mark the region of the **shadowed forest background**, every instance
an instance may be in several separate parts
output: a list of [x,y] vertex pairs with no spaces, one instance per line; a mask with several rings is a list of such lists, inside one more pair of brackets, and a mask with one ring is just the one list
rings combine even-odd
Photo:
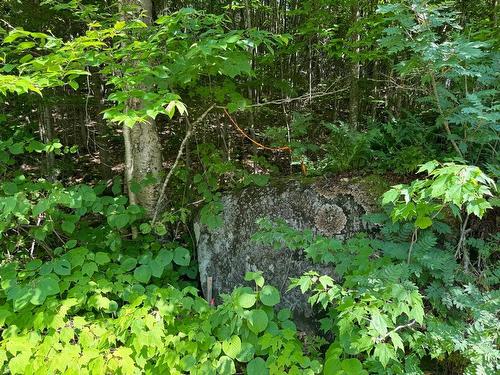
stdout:
[[[499,70],[498,5],[496,0],[460,1],[400,0],[389,1],[311,0],[177,1],[3,0],[0,4],[0,369],[7,374],[387,374],[496,374],[500,369],[498,190]],[[290,288],[304,292],[318,315],[316,332],[301,332],[289,309],[277,309],[281,293],[257,271],[246,274],[247,283],[214,304],[201,294],[193,221],[214,230],[223,222],[223,195],[251,187],[257,189],[282,181],[354,178],[367,180],[379,199],[377,213],[364,217],[376,229],[345,240],[295,230],[284,223],[261,219],[255,242],[298,251],[311,262],[333,269],[335,278],[312,271],[290,281]]]

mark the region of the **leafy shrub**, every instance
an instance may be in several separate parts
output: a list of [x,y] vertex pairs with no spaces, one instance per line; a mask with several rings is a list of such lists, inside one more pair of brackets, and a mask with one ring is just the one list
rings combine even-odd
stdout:
[[276,313],[273,308],[280,300],[278,291],[265,283],[260,273],[248,274],[248,280],[255,280],[256,288],[238,288],[216,309],[197,296],[198,292],[194,287],[177,288],[164,282],[163,274],[173,264],[186,265],[189,261],[189,251],[180,247],[173,249],[163,248],[154,254],[149,253],[136,257],[91,251],[83,247],[75,247],[49,262],[33,260],[24,265],[10,263],[1,267],[0,318],[2,337],[0,344],[0,368],[13,374],[38,373],[120,373],[124,374],[168,372],[173,373],[234,374],[237,368],[247,368],[247,374],[315,374],[321,370],[320,363],[305,356],[289,311],[285,310]]

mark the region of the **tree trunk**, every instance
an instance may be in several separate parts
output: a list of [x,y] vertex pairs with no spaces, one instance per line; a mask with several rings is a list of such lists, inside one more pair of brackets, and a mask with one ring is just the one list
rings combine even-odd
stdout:
[[[39,106],[39,129],[41,142],[46,143],[50,143],[53,139],[53,124],[51,112],[46,102],[42,99]],[[47,152],[45,162],[42,169],[46,178],[51,181],[55,180],[54,171],[55,160],[53,152]]]
[[[350,124],[353,128],[357,128],[358,124],[359,102],[359,90],[360,64],[358,58],[359,49],[357,48],[355,49],[356,55],[350,60],[350,77],[349,112],[349,120]],[[351,6],[351,26],[355,24],[359,17],[359,6],[358,2],[354,2]],[[353,34],[352,39],[353,42],[357,42],[359,38],[359,34]]]
[[[126,166],[125,177],[127,185],[128,196],[131,204],[138,204],[145,208],[148,218],[153,216],[158,198],[160,186],[160,182],[159,175],[162,169],[162,164],[161,143],[156,128],[156,123],[153,118],[143,123],[137,124],[131,128],[123,125],[123,133],[125,145],[125,162]],[[143,21],[150,26],[153,20],[152,8],[152,0],[122,0],[123,4],[140,6],[143,13]],[[128,103],[128,109],[137,110],[143,106],[142,100],[132,99]],[[141,184],[142,189],[136,192],[132,191],[132,182],[137,182]],[[148,181],[147,185],[142,184],[147,177]]]
[[106,180],[112,178],[112,162],[109,150],[109,143],[108,139],[109,131],[109,127],[106,121],[101,114],[105,107],[105,85],[100,76],[96,73],[92,75],[94,87],[93,88],[94,96],[96,100],[97,115],[96,124],[97,129],[96,140],[95,138],[97,152],[99,157],[100,165],[101,177]]
[[[248,31],[252,26],[251,14],[251,10],[250,5],[248,0],[245,0],[245,10],[244,17],[245,27]],[[249,119],[250,133],[253,139],[255,139],[255,126],[254,109],[250,107],[249,112]],[[254,104],[254,91],[251,86],[248,86],[248,96],[251,104]],[[252,59],[250,63],[253,69],[256,67],[254,66],[255,62],[254,55],[255,51],[253,47],[249,47],[249,52],[251,55],[251,59]],[[257,150],[256,146],[252,143],[252,151],[254,156],[258,155],[257,154]]]

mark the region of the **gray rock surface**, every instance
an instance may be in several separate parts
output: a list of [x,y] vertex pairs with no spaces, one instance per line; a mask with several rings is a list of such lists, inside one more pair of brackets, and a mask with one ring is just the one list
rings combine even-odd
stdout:
[[279,308],[287,307],[292,308],[298,327],[308,331],[307,321],[313,314],[305,296],[298,290],[286,291],[291,277],[296,277],[310,270],[331,274],[333,269],[311,264],[300,251],[278,250],[251,241],[251,237],[258,229],[256,220],[265,216],[272,220],[283,219],[294,228],[301,230],[308,228],[312,229],[314,233],[341,238],[347,238],[358,232],[369,229],[361,218],[365,213],[373,211],[376,196],[367,184],[358,180],[342,178],[344,179],[319,179],[315,181],[301,182],[294,180],[274,182],[263,188],[252,187],[223,196],[223,226],[211,231],[205,226],[195,223],[199,269],[203,292],[207,293],[207,277],[213,277],[213,293],[216,298],[222,293],[229,293],[238,285],[249,285],[244,279],[245,272],[261,270],[267,283],[276,287],[280,290],[282,297]]

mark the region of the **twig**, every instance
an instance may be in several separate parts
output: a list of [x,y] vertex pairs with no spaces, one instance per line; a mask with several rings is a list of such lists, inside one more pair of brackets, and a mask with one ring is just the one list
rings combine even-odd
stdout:
[[45,250],[51,259],[53,259],[53,253],[49,246],[44,242],[35,238],[31,233],[21,226],[18,227],[23,231],[23,232],[34,240]]
[[411,327],[412,326],[417,322],[415,320],[411,320],[409,323],[402,325],[398,326],[383,336],[377,339],[378,342],[382,342],[393,333],[395,333],[402,329]]
[[411,261],[411,258],[413,247],[415,244],[417,240],[418,230],[418,228],[415,228],[414,232],[413,230],[410,246],[408,252],[407,264],[409,265]]
[[4,19],[0,19],[1,23],[2,22],[8,27],[14,30],[16,28],[13,26],[5,20]]
[[439,112],[443,119],[443,126],[453,147],[460,157],[463,158],[463,154],[455,141],[452,137],[452,133],[450,128],[448,119],[446,118],[444,110],[441,105],[439,95],[437,89],[437,84],[436,79],[434,73],[430,70],[431,83],[432,89]]
[[152,224],[156,223],[155,222],[165,195],[166,189],[169,182],[173,173],[178,165],[182,156],[186,145],[193,132],[194,127],[206,117],[209,113],[216,105],[212,105],[193,123],[191,123],[187,115],[185,119],[188,125],[186,134],[181,144],[175,161],[167,175],[163,183],[161,190],[160,195],[157,202],[152,220]]

